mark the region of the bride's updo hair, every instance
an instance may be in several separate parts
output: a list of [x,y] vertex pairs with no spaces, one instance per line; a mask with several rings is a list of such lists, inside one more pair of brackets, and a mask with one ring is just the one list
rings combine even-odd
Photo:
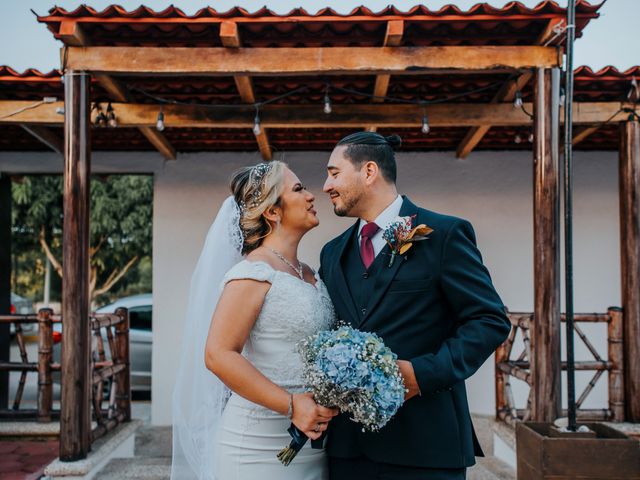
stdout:
[[242,251],[244,256],[260,246],[264,238],[271,233],[273,227],[262,214],[271,207],[279,205],[281,195],[283,187],[286,164],[275,160],[248,167],[244,167],[235,172],[231,178],[230,189],[240,209],[240,227],[244,240]]

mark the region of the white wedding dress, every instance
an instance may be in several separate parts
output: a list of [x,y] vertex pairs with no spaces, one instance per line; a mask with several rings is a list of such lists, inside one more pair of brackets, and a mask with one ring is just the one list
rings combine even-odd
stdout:
[[[251,279],[270,283],[262,308],[242,353],[258,370],[273,382],[292,393],[300,393],[305,391],[302,373],[302,362],[297,350],[297,345],[302,339],[319,331],[331,328],[335,320],[335,314],[327,289],[316,273],[316,286],[285,272],[274,270],[268,263],[243,260],[228,271],[224,278],[224,283],[239,279]],[[287,431],[291,421],[284,416],[251,402],[233,392],[220,418],[216,436],[214,452],[215,480],[326,480],[328,476],[327,460],[323,449],[312,449],[309,440],[289,466],[282,465],[276,457],[277,453],[289,444],[291,438]]]

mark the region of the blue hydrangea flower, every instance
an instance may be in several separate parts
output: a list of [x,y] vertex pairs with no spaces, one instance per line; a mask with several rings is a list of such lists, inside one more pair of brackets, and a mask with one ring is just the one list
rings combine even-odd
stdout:
[[350,413],[352,420],[362,424],[363,429],[373,431],[380,429],[390,420],[404,402],[405,386],[396,362],[397,357],[376,334],[357,330],[343,324],[335,330],[322,331],[302,341],[299,347],[305,366],[305,378],[317,401],[322,405],[338,407],[341,411]]

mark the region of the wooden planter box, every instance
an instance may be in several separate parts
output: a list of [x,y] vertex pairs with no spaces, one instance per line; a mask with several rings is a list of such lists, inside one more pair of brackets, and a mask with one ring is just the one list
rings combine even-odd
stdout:
[[640,443],[618,431],[602,424],[595,423],[586,425],[596,433],[590,437],[575,438],[569,434],[558,436],[552,424],[528,422],[517,424],[516,431],[517,453],[517,480],[550,479],[556,480],[571,479],[599,479],[640,480]]

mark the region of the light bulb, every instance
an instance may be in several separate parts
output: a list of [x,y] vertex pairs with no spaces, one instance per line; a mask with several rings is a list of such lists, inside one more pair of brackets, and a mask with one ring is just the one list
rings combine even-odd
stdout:
[[514,103],[513,103],[515,108],[522,108],[523,104],[522,95],[520,91],[517,91],[515,95]]
[[517,144],[520,144],[522,141],[522,139],[520,135],[518,134],[516,134],[514,138],[514,142]]
[[95,119],[94,124],[95,126],[99,127],[103,127],[107,124],[107,119],[104,113],[100,110]]
[[114,110],[111,104],[112,103],[109,103],[107,109],[107,125],[112,128],[118,127],[117,126],[117,122]]
[[327,92],[324,97],[324,113],[326,114],[330,114],[332,111],[331,101],[329,96]]
[[422,125],[421,130],[423,134],[428,134],[430,131],[430,127],[428,121],[428,116],[425,114],[424,113],[422,120]]
[[530,133],[528,137],[528,139],[529,143],[533,143],[534,139],[534,134],[532,133]]
[[260,120],[258,112],[256,112],[256,115],[254,121],[253,133],[257,136],[261,134],[261,127]]
[[156,126],[156,128],[158,131],[162,131],[165,129],[164,120],[164,114],[162,110],[160,110],[158,114]]

